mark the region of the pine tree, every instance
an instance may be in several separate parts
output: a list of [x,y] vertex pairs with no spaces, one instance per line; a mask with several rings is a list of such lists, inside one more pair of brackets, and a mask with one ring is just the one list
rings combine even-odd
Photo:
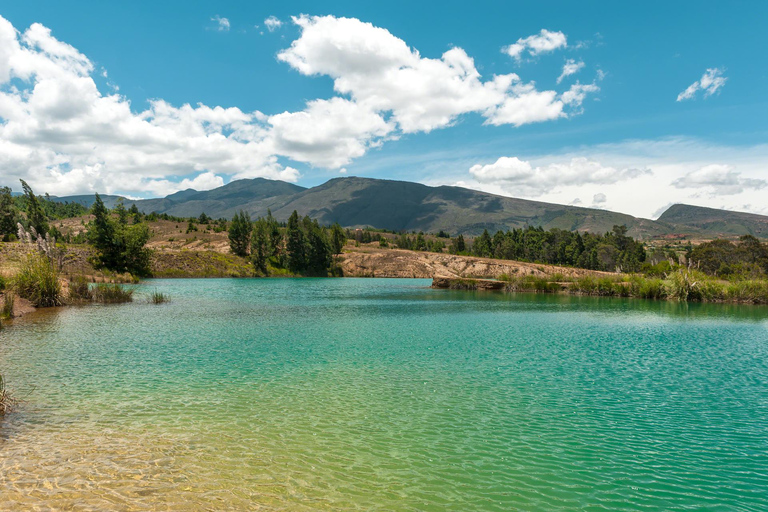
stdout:
[[37,231],[38,235],[43,236],[48,232],[48,225],[45,213],[38,199],[35,195],[31,188],[24,180],[20,180],[26,198],[27,206],[26,210],[28,223],[32,227]]
[[2,187],[0,190],[0,239],[6,239],[17,231],[16,222],[17,224],[17,211],[11,193],[11,189],[7,187]]
[[252,229],[252,225],[249,214],[242,210],[234,216],[230,224],[228,236],[232,253],[242,257],[248,256]]
[[295,273],[303,273],[307,267],[307,257],[306,238],[299,219],[298,213],[294,210],[288,220],[287,227],[287,239],[288,265],[289,269]]

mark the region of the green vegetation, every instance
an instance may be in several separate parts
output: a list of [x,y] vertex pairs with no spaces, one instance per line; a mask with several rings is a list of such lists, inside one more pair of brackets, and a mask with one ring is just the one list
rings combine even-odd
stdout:
[[0,190],[0,240],[9,241],[15,236],[16,230],[16,225],[18,221],[18,213],[11,193],[11,189],[7,187],[2,187]]
[[93,297],[88,280],[83,276],[77,276],[69,280],[67,300],[71,303],[76,303],[89,302],[93,300]]
[[763,279],[768,277],[768,244],[763,244],[756,238],[750,235],[740,237],[739,243],[733,243],[727,240],[716,240],[700,244],[691,250],[690,258],[693,265],[700,270],[708,274],[730,279]]
[[43,236],[48,232],[49,228],[47,221],[47,217],[40,202],[37,197],[29,186],[24,180],[20,180],[23,190],[26,203],[26,218],[29,226],[34,228],[39,235]]
[[126,289],[118,284],[114,284],[100,283],[91,289],[92,299],[95,302],[110,304],[132,302],[133,290]]
[[41,253],[30,253],[25,258],[19,271],[13,278],[13,288],[19,296],[28,300],[36,307],[49,307],[62,305],[62,291],[57,270],[53,261]]
[[242,210],[234,216],[231,222],[228,235],[231,252],[242,257],[248,257],[251,235],[253,227],[250,217],[245,211]]
[[158,305],[170,302],[170,296],[156,290],[150,294],[149,301],[150,303]]
[[94,263],[97,268],[102,267],[115,272],[129,272],[136,275],[145,276],[150,274],[150,262],[151,252],[145,246],[150,237],[148,226],[143,223],[127,225],[127,215],[124,219],[119,212],[117,221],[112,216],[97,193],[91,211],[95,217],[88,227],[87,237],[96,250],[97,254]]
[[10,290],[4,294],[3,299],[3,304],[1,309],[0,307],[0,319],[5,319],[7,320],[13,318],[14,314],[15,296]]
[[506,232],[498,231],[492,238],[487,230],[474,240],[471,247],[468,251],[473,255],[481,257],[537,262],[596,270],[631,272],[639,271],[646,258],[645,248],[642,244],[627,235],[627,227],[617,225],[605,235],[567,231],[558,228],[546,231],[542,228],[513,229]]

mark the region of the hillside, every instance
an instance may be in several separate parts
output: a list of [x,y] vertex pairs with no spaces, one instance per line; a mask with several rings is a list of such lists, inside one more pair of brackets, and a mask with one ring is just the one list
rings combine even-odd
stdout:
[[[631,236],[643,239],[673,235],[685,235],[698,237],[735,236],[749,234],[768,239],[768,217],[750,214],[683,205],[674,205],[656,221],[604,210],[554,204],[501,196],[454,186],[433,187],[411,182],[351,177],[335,178],[321,185],[308,189],[286,182],[263,179],[239,180],[209,191],[184,190],[163,198],[124,202],[128,208],[132,203],[145,213],[156,212],[182,217],[197,216],[204,212],[214,218],[230,218],[241,209],[247,211],[253,218],[266,215],[269,209],[280,220],[285,221],[294,210],[317,219],[324,224],[337,222],[346,227],[372,227],[397,231],[447,232],[453,234],[477,235],[487,228],[491,232],[530,225],[571,230],[607,232],[615,225],[627,224]],[[93,203],[93,195],[54,198],[60,201],[75,201],[88,206]],[[101,196],[109,208],[116,203],[118,196]]]
[[658,220],[676,227],[678,231],[683,231],[687,228],[692,232],[702,233],[712,237],[730,237],[748,234],[761,238],[768,238],[768,217],[749,213],[731,211],[681,204],[676,204],[663,213]]

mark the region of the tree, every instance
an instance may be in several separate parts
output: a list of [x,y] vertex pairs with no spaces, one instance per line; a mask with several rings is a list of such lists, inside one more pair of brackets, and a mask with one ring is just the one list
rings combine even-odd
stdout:
[[150,237],[150,233],[146,224],[136,224],[128,226],[115,221],[112,217],[97,193],[91,211],[95,219],[89,224],[87,236],[97,253],[96,260],[97,265],[118,272],[129,272],[136,275],[149,275],[150,267],[151,251],[145,247]]
[[252,225],[250,217],[245,211],[242,210],[234,216],[230,225],[228,234],[231,251],[235,254],[242,257],[248,257],[250,241],[252,230]]
[[115,212],[118,216],[118,221],[121,225],[125,226],[128,222],[128,212],[125,207],[123,198],[118,198],[118,199],[114,209]]
[[452,242],[451,247],[451,253],[458,254],[462,253],[466,251],[466,244],[463,235],[459,234]]
[[332,250],[324,231],[316,220],[310,224],[306,234],[308,250],[307,259],[307,271],[312,275],[327,276],[328,270],[332,263]]
[[48,231],[48,226],[45,213],[38,199],[35,195],[31,188],[24,180],[20,180],[24,193],[27,205],[26,211],[27,215],[27,220],[30,226],[34,228],[39,235],[44,236]]
[[271,241],[269,234],[269,223],[264,219],[259,218],[256,222],[253,230],[253,234],[251,244],[251,257],[254,267],[264,275],[268,275],[268,260],[272,254]]
[[298,213],[295,209],[288,220],[287,227],[287,241],[286,246],[288,254],[288,266],[291,271],[297,273],[301,273],[305,271],[307,267],[307,246],[305,234],[300,224]]
[[6,240],[16,232],[17,212],[11,193],[11,189],[7,187],[2,187],[0,190],[0,238]]
[[331,228],[331,243],[333,254],[341,254],[343,248],[346,243],[346,234],[343,229],[338,223],[334,223]]
[[142,218],[141,213],[137,207],[135,203],[134,202],[128,212],[132,215],[133,219],[133,224],[138,224],[141,222]]

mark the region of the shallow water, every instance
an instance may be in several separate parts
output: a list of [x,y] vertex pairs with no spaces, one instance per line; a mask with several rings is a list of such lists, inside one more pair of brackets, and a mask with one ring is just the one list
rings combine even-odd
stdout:
[[[633,300],[432,290],[426,280],[335,279],[274,279],[266,280],[156,280],[137,287],[137,301],[130,305],[71,308],[38,314],[0,332],[0,368],[23,405],[0,423],[0,510],[42,508],[89,510],[673,510],[767,510],[768,502],[768,309],[761,307],[682,304]],[[171,294],[171,304],[152,306],[141,299],[154,289]]]

